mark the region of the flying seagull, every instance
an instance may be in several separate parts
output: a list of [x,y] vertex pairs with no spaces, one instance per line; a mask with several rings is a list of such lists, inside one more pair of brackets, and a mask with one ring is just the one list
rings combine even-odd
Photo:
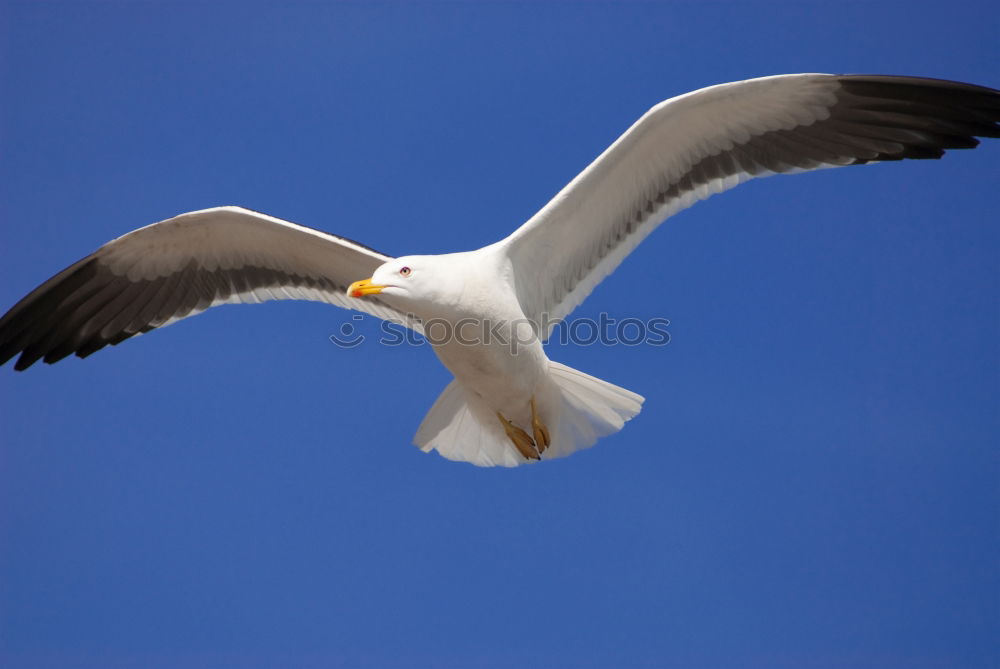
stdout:
[[430,341],[436,354],[454,376],[425,417],[413,441],[425,451],[436,450],[446,458],[484,465],[510,466],[567,455],[617,431],[641,410],[642,396],[547,359],[542,346],[554,324],[568,315],[660,222],[693,203],[755,177],[890,160],[940,158],[946,149],[975,148],[979,137],[1000,137],[1000,90],[944,80],[896,76],[793,74],[715,85],[655,105],[536,214],[506,238],[481,249],[453,254],[390,257],[356,242],[239,207],[227,206],[186,213],[136,230],[110,242],[40,285],[0,318],[0,365],[20,353],[14,369],[24,370],[40,359],[51,364],[73,353],[83,358],[102,348],[225,303],[254,303],[274,299],[318,300],[406,324],[417,331],[433,320],[448,324],[488,324],[494,338],[447,337]]

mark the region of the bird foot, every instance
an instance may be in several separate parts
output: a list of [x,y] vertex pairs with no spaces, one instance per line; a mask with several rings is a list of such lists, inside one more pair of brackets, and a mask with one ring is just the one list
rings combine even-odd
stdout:
[[504,429],[506,434],[522,456],[530,460],[540,460],[540,451],[537,449],[535,440],[522,429],[508,420],[501,414],[497,411],[497,415]]
[[534,439],[538,453],[543,453],[551,443],[550,434],[547,428],[537,414],[534,395],[532,397],[530,403],[532,418],[532,423]]
[[530,402],[533,437],[505,417],[500,412],[496,414],[502,425],[506,434],[522,456],[528,459],[539,460],[542,453],[547,449],[551,442],[549,430],[539,417],[536,408],[535,400],[533,395]]

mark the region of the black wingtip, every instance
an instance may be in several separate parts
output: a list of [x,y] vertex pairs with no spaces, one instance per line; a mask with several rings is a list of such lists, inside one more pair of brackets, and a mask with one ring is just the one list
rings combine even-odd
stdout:
[[15,371],[21,372],[32,366],[42,355],[30,355],[25,352],[18,358],[14,366]]

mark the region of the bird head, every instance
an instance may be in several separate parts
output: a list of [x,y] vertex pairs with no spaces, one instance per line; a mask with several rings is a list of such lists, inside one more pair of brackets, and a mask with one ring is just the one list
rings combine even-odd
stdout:
[[378,267],[370,278],[354,282],[347,288],[347,293],[350,297],[359,298],[375,295],[389,298],[389,302],[415,309],[425,304],[439,304],[445,300],[450,287],[449,276],[442,275],[441,269],[431,256],[406,256],[391,260]]

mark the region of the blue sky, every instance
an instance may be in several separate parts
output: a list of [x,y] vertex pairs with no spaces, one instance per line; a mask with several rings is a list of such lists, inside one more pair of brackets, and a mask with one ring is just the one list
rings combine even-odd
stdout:
[[[574,315],[671,319],[667,347],[552,346],[550,357],[641,393],[646,407],[621,433],[572,458],[514,470],[484,470],[423,454],[408,444],[424,413],[450,378],[428,348],[364,346],[346,352],[327,341],[351,315],[319,303],[284,303],[221,308],[90,357],[0,375],[0,664],[6,667],[400,667],[987,668],[1000,664],[1000,461],[1000,229],[997,225],[1000,141],[934,161],[882,165],[755,181],[679,214],[648,239]],[[990,3],[747,3],[420,4],[0,3],[0,308],[5,309],[40,282],[114,236],[185,211],[234,203],[359,240],[393,255],[470,249],[495,241],[530,216],[650,105],[701,86],[775,73],[810,71],[915,74],[1000,86],[1000,12]]]

